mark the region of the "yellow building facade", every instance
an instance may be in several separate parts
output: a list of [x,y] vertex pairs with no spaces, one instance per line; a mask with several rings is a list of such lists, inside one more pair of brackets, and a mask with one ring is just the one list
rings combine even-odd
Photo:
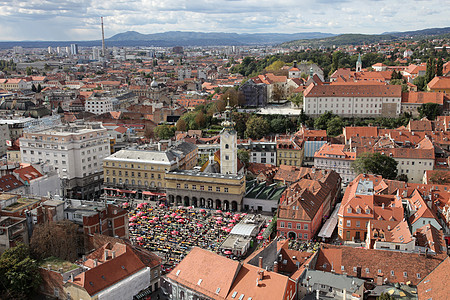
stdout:
[[176,170],[167,172],[165,176],[167,198],[170,204],[189,206],[228,210],[239,211],[242,209],[242,203],[245,192],[245,177],[242,175],[235,175],[215,173],[210,173],[198,172],[191,170]]

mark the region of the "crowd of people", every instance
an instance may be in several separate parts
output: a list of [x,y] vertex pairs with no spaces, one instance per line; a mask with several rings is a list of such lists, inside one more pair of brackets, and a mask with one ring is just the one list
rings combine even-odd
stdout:
[[[219,247],[233,228],[246,214],[226,212],[219,210],[214,210],[200,209],[192,207],[168,207],[163,204],[152,206],[147,203],[140,203],[134,208],[129,207],[129,218],[130,240],[135,243],[147,249],[158,253],[163,259],[163,264],[167,272],[180,262],[192,247],[196,246],[213,251],[217,253],[221,253]],[[124,207],[129,205],[125,202]]]

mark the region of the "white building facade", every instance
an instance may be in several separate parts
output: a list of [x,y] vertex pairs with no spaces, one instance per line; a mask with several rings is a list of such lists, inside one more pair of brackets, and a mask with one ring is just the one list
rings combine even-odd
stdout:
[[311,84],[304,92],[303,110],[307,116],[318,116],[329,111],[342,117],[357,117],[361,118],[368,117],[395,117],[401,114],[401,86],[391,85],[362,85],[358,84],[352,85],[315,85]]
[[58,126],[50,129],[25,132],[20,141],[21,154],[23,163],[31,163],[46,162],[54,166],[63,182],[66,197],[88,199],[96,195],[100,195],[101,187],[103,180],[103,172],[102,165],[103,159],[110,154],[110,147],[109,138],[105,128],[99,123],[91,123],[89,124],[73,124],[62,126]]

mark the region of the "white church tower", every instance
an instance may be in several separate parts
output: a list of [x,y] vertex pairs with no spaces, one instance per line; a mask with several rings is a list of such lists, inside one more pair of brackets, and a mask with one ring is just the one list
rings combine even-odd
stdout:
[[229,98],[228,100],[228,104],[226,107],[225,115],[225,119],[222,123],[223,128],[220,134],[220,170],[221,174],[230,174],[237,175],[237,134],[234,128],[235,123],[231,119],[231,107],[229,104]]
[[356,64],[356,72],[361,72],[362,69],[362,65],[361,56],[359,53],[358,58]]

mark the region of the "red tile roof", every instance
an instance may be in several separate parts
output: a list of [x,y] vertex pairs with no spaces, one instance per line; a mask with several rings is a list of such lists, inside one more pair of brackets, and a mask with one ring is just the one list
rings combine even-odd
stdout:
[[418,284],[417,289],[419,299],[447,299],[450,294],[450,285],[448,284],[450,281],[450,258],[448,257],[437,266]]
[[343,246],[336,246],[327,244],[323,244],[319,252],[316,264],[316,269],[331,272],[332,266],[337,274],[341,274],[345,273],[351,276],[357,276],[358,267],[361,267],[361,275],[366,278],[372,278],[375,280],[379,276],[386,278],[388,282],[393,283],[411,281],[412,285],[417,285],[421,280],[429,274],[445,259],[445,255],[428,256],[412,253],[406,253],[395,251],[366,249]]
[[13,172],[19,175],[19,176],[22,181],[30,183],[31,180],[44,176],[41,173],[32,166],[31,165],[23,168],[21,168],[15,169]]
[[[92,268],[82,273],[75,277],[73,283],[80,286],[85,289],[88,294],[92,296],[101,291],[143,269],[146,267],[132,250],[130,246],[126,246],[126,251],[122,254],[117,256],[113,259],[110,259],[94,267],[92,264]],[[101,247],[97,253],[91,257],[97,256],[101,258]]]

